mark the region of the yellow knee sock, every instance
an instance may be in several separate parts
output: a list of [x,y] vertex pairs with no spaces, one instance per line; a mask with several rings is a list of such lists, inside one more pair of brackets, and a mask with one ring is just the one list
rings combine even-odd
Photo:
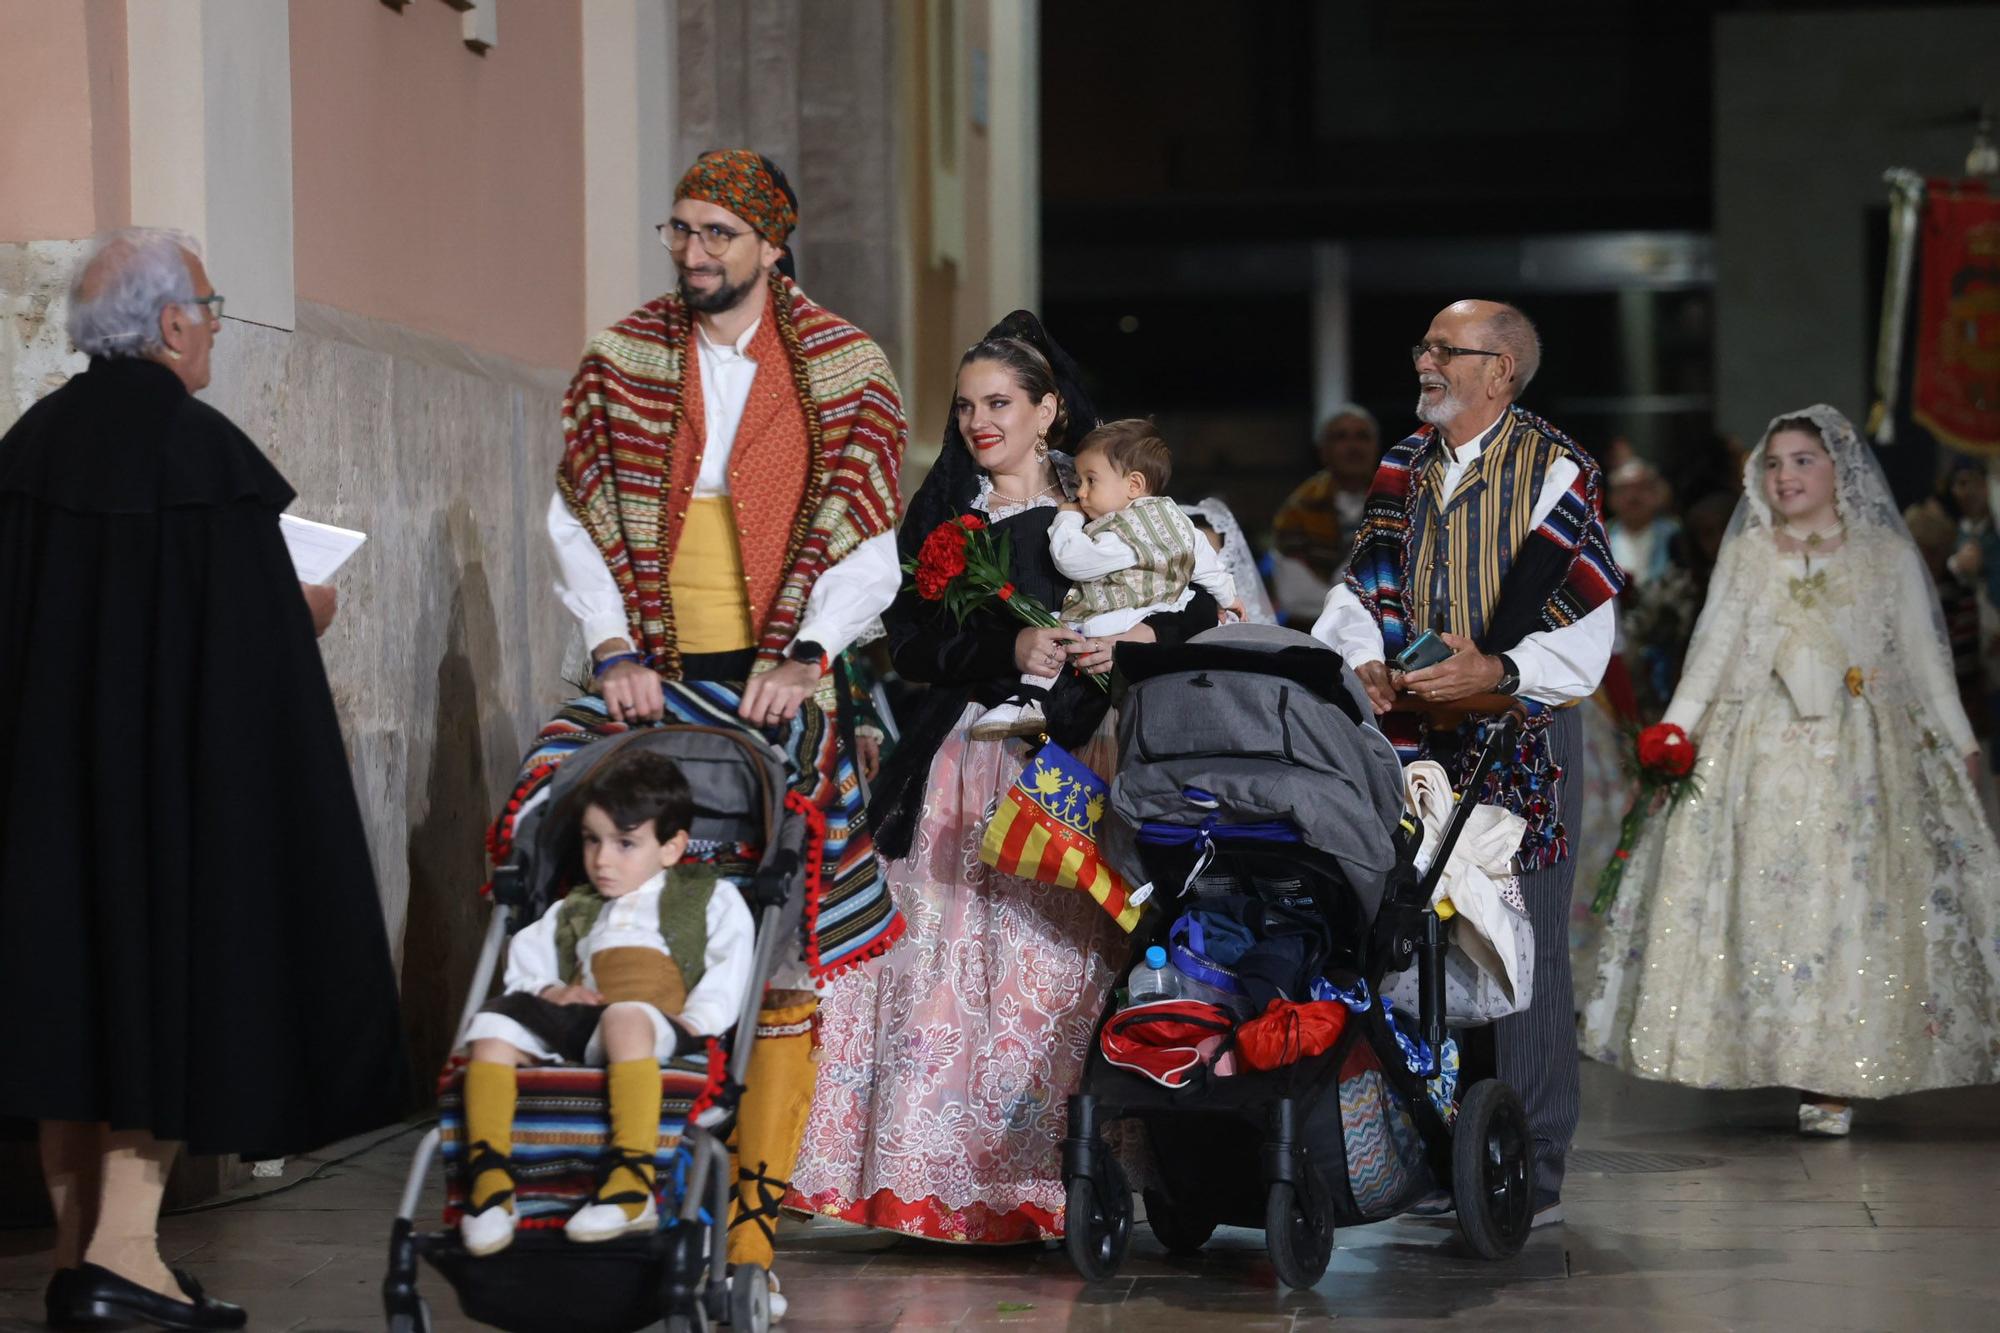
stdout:
[[[649,1197],[654,1190],[655,1172],[652,1164],[658,1150],[662,1096],[661,1071],[658,1062],[650,1057],[610,1064],[607,1081],[613,1147],[624,1154],[643,1159],[647,1166],[623,1165],[610,1172],[599,1192],[599,1199],[631,1191]],[[644,1201],[620,1203],[629,1218],[637,1218],[644,1210]]]
[[[760,1016],[732,1148],[733,1185],[727,1259],[732,1263],[755,1263],[769,1269],[773,1261],[773,1235],[781,1202],[796,1163],[811,1106],[816,1078],[810,1023],[818,1001],[809,995],[797,1000],[797,992],[773,992]],[[770,1003],[783,995],[791,1003]]]
[[[467,1067],[463,1091],[468,1155],[473,1154],[480,1143],[503,1157],[511,1154],[511,1132],[517,1101],[516,1068],[511,1064],[473,1060]],[[513,1190],[515,1183],[504,1168],[494,1167],[481,1170],[471,1184],[467,1206],[475,1215],[490,1206],[495,1196]],[[515,1212],[511,1198],[503,1204]]]

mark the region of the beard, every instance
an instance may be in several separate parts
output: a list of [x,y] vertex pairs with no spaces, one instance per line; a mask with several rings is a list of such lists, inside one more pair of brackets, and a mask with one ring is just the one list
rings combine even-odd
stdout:
[[703,314],[718,314],[737,308],[762,279],[762,274],[754,272],[740,283],[730,284],[725,271],[720,274],[721,280],[711,292],[698,292],[690,288],[684,272],[679,283],[679,292],[684,304],[692,311]]
[[1434,403],[1427,399],[1421,389],[1415,411],[1417,418],[1426,424],[1441,425],[1459,416],[1464,411],[1464,405],[1457,397],[1450,385],[1446,383],[1441,397]]

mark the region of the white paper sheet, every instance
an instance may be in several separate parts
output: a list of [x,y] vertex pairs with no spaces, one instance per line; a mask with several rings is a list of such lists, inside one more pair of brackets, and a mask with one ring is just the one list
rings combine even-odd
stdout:
[[364,533],[283,514],[280,518],[282,532],[301,582],[312,584],[324,584],[367,539]]

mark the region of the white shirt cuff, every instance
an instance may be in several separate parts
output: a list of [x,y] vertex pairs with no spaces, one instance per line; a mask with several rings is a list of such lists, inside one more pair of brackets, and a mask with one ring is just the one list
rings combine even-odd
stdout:
[[1385,660],[1385,652],[1379,626],[1351,589],[1339,582],[1330,590],[1320,615],[1311,632],[1314,637],[1334,648],[1351,669]]
[[883,533],[866,539],[821,575],[810,594],[795,640],[819,643],[829,659],[838,656],[893,602],[902,580],[894,533]]
[[1587,697],[1596,691],[1609,664],[1616,628],[1615,601],[1608,601],[1576,622],[1557,630],[1535,632],[1505,651],[1521,674],[1518,696],[1545,704],[1560,704]]

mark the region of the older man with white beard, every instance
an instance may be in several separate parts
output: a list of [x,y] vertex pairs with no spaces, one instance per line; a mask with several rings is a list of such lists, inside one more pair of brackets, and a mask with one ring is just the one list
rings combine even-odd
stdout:
[[[1462,787],[1477,757],[1476,722],[1449,727],[1394,707],[1400,690],[1427,708],[1494,692],[1516,697],[1529,715],[1521,746],[1479,797],[1521,814],[1528,826],[1517,859],[1521,890],[1537,941],[1531,1009],[1492,1025],[1496,1073],[1520,1092],[1536,1147],[1535,1226],[1560,1222],[1564,1161],[1579,1115],[1579,1071],[1566,928],[1575,870],[1565,822],[1578,743],[1578,720],[1569,707],[1594,692],[1610,659],[1615,621],[1611,603],[1624,584],[1603,528],[1600,472],[1591,458],[1558,430],[1515,405],[1539,367],[1541,344],[1532,323],[1512,305],[1467,299],[1440,311],[1412,353],[1421,388],[1416,410],[1424,428],[1387,451],[1371,490],[1345,582],[1332,590],[1313,634],[1337,649],[1361,679],[1404,763],[1436,758]],[[1453,653],[1435,665],[1403,674],[1391,668],[1396,655],[1428,631],[1436,632]]]

